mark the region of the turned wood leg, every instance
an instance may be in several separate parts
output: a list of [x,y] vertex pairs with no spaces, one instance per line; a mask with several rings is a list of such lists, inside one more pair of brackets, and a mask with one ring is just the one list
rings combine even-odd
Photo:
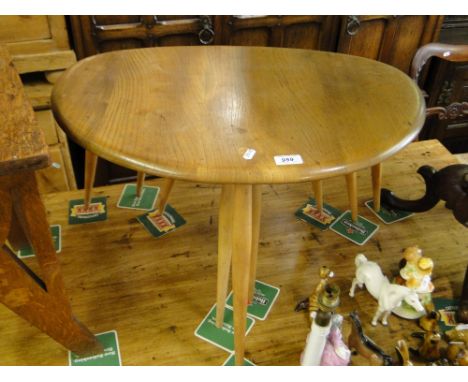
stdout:
[[232,206],[234,186],[232,185],[223,185],[221,195],[219,210],[218,235],[218,256],[217,279],[216,319],[216,326],[221,329],[224,318],[224,314],[225,302],[227,295],[232,254],[232,225],[233,213]]
[[235,363],[237,366],[243,365],[243,361],[245,350],[245,338],[248,298],[249,281],[250,253],[252,246],[252,186],[248,185],[235,185],[233,196],[233,200],[232,238],[233,242],[232,249],[232,281],[233,287],[234,329]]
[[161,215],[162,213],[163,215],[169,196],[174,184],[175,180],[173,179],[168,178],[164,178],[164,185],[161,187],[158,199],[158,209]]
[[382,164],[380,163],[371,168],[372,183],[373,191],[373,197],[374,211],[379,212],[381,207],[381,193],[382,171]]
[[139,197],[141,196],[141,193],[143,186],[145,178],[145,173],[143,172],[137,172],[137,177],[136,192],[136,196]]
[[312,181],[312,182],[314,197],[315,198],[318,211],[322,214],[323,212],[323,198],[322,181],[320,180],[315,180],[317,181]]
[[261,191],[262,185],[252,185],[252,236],[251,255],[249,283],[249,290],[248,294],[249,298],[249,303],[252,303],[255,289],[255,284],[257,264],[257,259],[259,243],[260,232],[261,212],[261,204],[262,198]]
[[358,209],[357,186],[357,174],[358,173],[355,172],[348,174],[346,176],[347,189],[350,207],[351,212],[353,221],[357,221],[358,217]]
[[[37,189],[36,179],[33,172],[23,172],[18,175],[5,176],[1,178],[0,187],[0,210],[2,217],[0,228],[0,277],[3,281],[0,285],[0,301],[14,312],[60,343],[69,350],[81,355],[102,353],[102,346],[88,329],[74,318],[65,290],[59,263],[57,259],[46,216],[46,212]],[[5,235],[5,221],[21,225],[13,229],[23,232],[34,250],[41,271],[42,279],[33,273],[4,243]],[[12,219],[13,214],[16,218]]]
[[84,176],[85,178],[84,183],[85,191],[84,204],[87,209],[91,200],[91,193],[93,188],[95,177],[98,156],[86,149],[85,157],[85,172]]

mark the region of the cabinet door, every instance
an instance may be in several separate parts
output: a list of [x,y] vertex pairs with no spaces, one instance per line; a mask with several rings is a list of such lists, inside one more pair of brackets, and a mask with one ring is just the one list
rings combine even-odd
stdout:
[[342,16],[341,22],[338,46],[338,52],[361,56],[381,61],[394,66],[409,74],[411,62],[416,50],[421,46],[437,39],[441,24],[443,20],[443,16],[418,16]]
[[216,22],[216,31],[221,30],[220,44],[227,45],[256,46],[290,47],[295,48],[325,50],[334,50],[338,29],[337,16],[223,16]]
[[71,21],[75,46],[79,58],[81,58],[102,52],[124,49],[155,46],[212,44],[214,37],[212,16],[101,16],[71,16]]

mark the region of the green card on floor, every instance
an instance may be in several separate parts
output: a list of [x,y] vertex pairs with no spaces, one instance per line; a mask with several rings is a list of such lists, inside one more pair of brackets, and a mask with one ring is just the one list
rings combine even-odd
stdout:
[[175,230],[186,223],[186,222],[178,212],[168,204],[167,204],[163,214],[160,214],[158,210],[155,210],[143,215],[136,218],[154,237],[158,238],[163,236]]
[[89,206],[86,208],[84,204],[84,199],[80,199],[74,200],[69,201],[69,224],[80,224],[107,220],[107,207],[106,203],[107,199],[106,197],[96,197],[91,199]]
[[348,210],[341,215],[330,227],[330,231],[331,230],[338,234],[359,245],[364,245],[377,231],[379,227],[378,225],[360,216],[359,215],[357,221],[353,221],[352,218],[351,211]]
[[314,198],[310,198],[304,205],[295,212],[295,216],[300,219],[312,225],[317,227],[322,230],[326,230],[343,212],[325,203],[323,205],[323,209],[321,213],[317,208],[316,200]]
[[117,333],[114,329],[113,331],[104,332],[96,335],[96,337],[103,346],[104,352],[100,354],[89,356],[80,357],[69,351],[69,366],[121,366],[121,359]]
[[[270,285],[257,280],[255,282],[255,289],[252,303],[248,306],[247,311],[248,315],[249,315],[260,320],[265,320],[280,292],[279,288]],[[226,304],[227,306],[232,308],[233,304],[233,293],[232,290],[227,299]]]
[[[235,353],[234,353],[230,355],[223,364],[222,366],[235,366]],[[244,358],[244,362],[243,366],[256,366],[255,364],[248,360]]]
[[[59,225],[51,225],[50,228],[51,234],[53,241],[56,253],[60,253],[61,251],[61,226]],[[21,258],[27,258],[35,256],[35,255],[31,246],[30,246],[23,248],[18,251],[18,257]]]
[[[215,304],[195,331],[195,336],[196,336],[208,342],[229,352],[234,352],[234,333],[233,310],[225,306],[224,315],[224,321],[222,327],[218,328],[216,325],[216,306]],[[247,317],[246,326],[246,331],[245,336],[249,333],[255,323],[254,319]]]
[[433,301],[436,310],[440,315],[439,323],[439,327],[442,332],[453,329],[461,323],[457,322],[456,315],[457,309],[458,311],[459,304],[458,300],[451,299],[445,298],[434,298]]
[[381,203],[381,207],[380,211],[376,212],[374,208],[373,200],[368,200],[370,201],[365,202],[366,207],[370,209],[376,216],[386,224],[391,224],[405,219],[411,217],[414,213],[391,208],[384,203]]
[[144,186],[142,188],[140,197],[137,197],[136,192],[136,184],[126,184],[123,189],[116,207],[123,208],[141,210],[150,210],[154,209],[154,206],[159,193],[160,187]]

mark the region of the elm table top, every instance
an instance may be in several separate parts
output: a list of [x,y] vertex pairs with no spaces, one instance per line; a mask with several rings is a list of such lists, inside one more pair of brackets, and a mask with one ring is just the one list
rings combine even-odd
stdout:
[[[57,82],[53,90],[52,101],[54,113],[62,128],[83,147],[110,161],[138,171],[170,178],[212,183],[258,184],[303,182],[352,172],[381,162],[401,149],[413,139],[423,125],[425,108],[421,92],[409,77],[394,67],[372,60],[343,54],[295,49],[254,47],[204,46],[200,47],[169,47],[126,50],[101,54],[84,59],[66,71]],[[304,164],[276,166],[273,156],[300,154]],[[242,156],[248,148],[256,150],[255,156],[249,161]]]

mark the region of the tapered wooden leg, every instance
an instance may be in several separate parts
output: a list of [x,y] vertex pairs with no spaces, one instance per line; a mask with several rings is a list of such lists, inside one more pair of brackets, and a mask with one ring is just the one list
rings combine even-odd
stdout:
[[314,197],[316,201],[317,208],[320,213],[323,213],[323,199],[322,182],[321,180],[317,180],[312,182]]
[[229,281],[229,277],[232,255],[232,224],[233,214],[232,206],[234,187],[233,185],[223,185],[220,202],[219,211],[218,236],[218,257],[217,280],[216,319],[216,324],[218,328],[221,328],[224,318],[224,314],[225,302],[227,295]]
[[84,176],[85,178],[84,183],[85,191],[84,204],[86,208],[88,207],[91,199],[91,193],[93,188],[95,177],[98,156],[86,149],[85,157],[85,172]]
[[255,284],[257,264],[257,260],[259,241],[260,233],[261,211],[261,202],[262,198],[261,193],[261,185],[253,185],[252,188],[252,240],[251,253],[249,290],[248,294],[249,298],[249,303],[252,303],[255,289]]
[[169,196],[174,184],[175,180],[173,179],[168,178],[164,178],[164,185],[161,187],[158,199],[158,209],[161,214],[164,212]]
[[18,175],[6,176],[1,178],[0,187],[4,189],[0,194],[3,198],[8,193],[4,190],[10,190],[9,198],[1,200],[0,212],[10,209],[16,218],[10,221],[21,226],[18,230],[25,234],[35,253],[41,270],[42,280],[36,275],[6,246],[0,243],[0,280],[0,301],[14,312],[75,353],[82,355],[102,352],[102,346],[87,328],[82,325],[74,318],[65,290],[61,274],[60,266],[58,262],[46,217],[46,212],[39,195],[35,177],[33,172],[24,172]]
[[358,217],[358,209],[357,186],[357,174],[358,173],[355,172],[348,174],[347,173],[346,178],[347,186],[349,202],[353,221],[357,221]]
[[233,201],[232,238],[233,242],[232,255],[232,281],[233,287],[234,331],[235,365],[242,365],[245,351],[245,339],[246,323],[248,300],[250,257],[250,253],[252,244],[252,186],[248,185],[236,185],[234,190]]
[[382,171],[382,164],[380,163],[371,168],[372,181],[373,191],[373,197],[374,211],[379,212],[381,207],[381,193]]
[[136,195],[138,197],[140,197],[144,182],[145,178],[145,173],[143,172],[138,172],[137,175]]

